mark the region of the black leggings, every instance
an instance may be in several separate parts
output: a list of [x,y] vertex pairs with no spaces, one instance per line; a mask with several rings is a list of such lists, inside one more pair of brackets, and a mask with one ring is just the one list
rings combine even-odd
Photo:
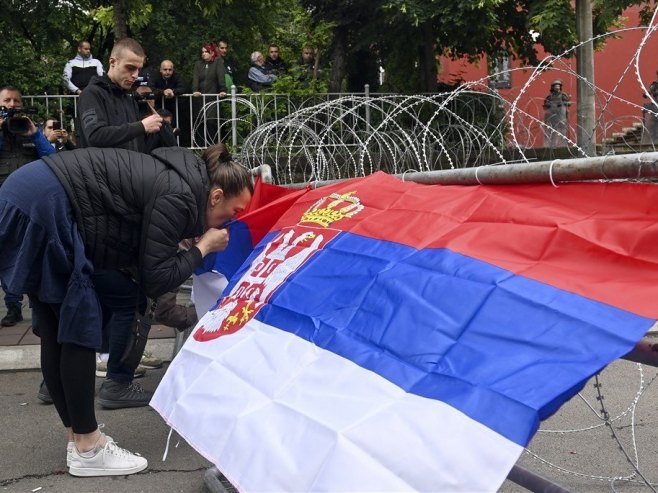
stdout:
[[41,368],[45,382],[56,409],[65,427],[71,427],[74,433],[81,434],[90,433],[96,430],[98,426],[95,416],[94,402],[95,380],[95,350],[70,343],[61,344],[57,342],[59,319],[59,305],[43,303],[34,296],[30,296],[34,317],[37,321],[41,342]]

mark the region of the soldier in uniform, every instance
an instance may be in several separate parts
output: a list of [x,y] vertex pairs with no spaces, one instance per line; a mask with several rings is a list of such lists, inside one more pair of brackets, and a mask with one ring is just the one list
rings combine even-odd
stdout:
[[567,145],[568,115],[568,106],[571,104],[569,95],[562,91],[562,80],[556,79],[551,84],[551,89],[549,95],[545,98],[543,106],[545,111],[544,116],[544,120],[547,126],[545,128],[545,147],[551,148],[560,147],[564,147]]

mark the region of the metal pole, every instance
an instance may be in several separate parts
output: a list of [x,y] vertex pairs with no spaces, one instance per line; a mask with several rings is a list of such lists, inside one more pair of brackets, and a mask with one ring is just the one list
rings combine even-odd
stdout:
[[554,483],[517,465],[515,465],[506,478],[511,481],[525,488],[534,493],[569,493],[569,491]]
[[237,89],[235,85],[231,85],[231,101],[232,131],[232,144],[234,150],[237,146],[237,101],[236,99]]
[[635,346],[633,350],[624,356],[622,356],[622,359],[647,365],[649,366],[658,367],[658,344],[656,344],[655,340],[643,339]]
[[[370,105],[366,103],[365,108],[366,113],[365,115],[367,132],[371,132],[370,115]],[[370,86],[369,84],[365,84],[364,89],[366,102],[369,99],[370,95]]]
[[584,43],[576,48],[577,75],[581,76],[577,80],[577,143],[588,156],[596,156],[596,137],[595,96],[593,88],[594,84],[593,47],[593,35],[592,0],[576,0],[576,28],[579,42]]
[[[410,172],[394,175],[402,180],[426,184],[459,185],[510,185],[514,184],[579,182],[593,180],[656,178],[658,174],[658,152],[649,152],[645,153],[605,156],[601,157],[555,160],[542,162],[484,166],[473,168],[420,172]],[[312,183],[316,187],[345,180],[331,180]],[[288,185],[293,188],[304,188],[306,183]]]
[[476,168],[468,168],[420,173],[408,173],[404,176],[397,175],[405,180],[421,183],[439,183],[447,185],[470,185],[544,183],[577,182],[591,180],[634,179],[658,177],[658,152],[560,160],[547,161],[534,163],[513,164],[497,166],[484,166]]

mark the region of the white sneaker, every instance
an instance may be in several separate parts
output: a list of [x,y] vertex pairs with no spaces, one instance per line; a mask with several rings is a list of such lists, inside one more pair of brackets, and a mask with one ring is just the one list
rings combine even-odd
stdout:
[[137,473],[145,469],[148,465],[147,460],[138,454],[129,452],[129,451],[120,447],[113,441],[108,440],[105,446],[102,447],[98,445],[93,449],[93,455],[90,457],[85,457],[74,447],[72,452],[71,461],[69,468],[69,473],[74,476],[80,476],[84,477],[99,476],[126,475]]
[[[66,463],[67,467],[70,467],[74,448],[75,448],[75,442],[71,441],[67,442],[67,448]],[[105,435],[107,441],[113,441],[112,437]],[[99,426],[102,428],[103,424]]]
[[73,451],[74,447],[75,449],[74,442],[70,440],[67,444],[67,448],[66,463],[67,467],[70,467]]

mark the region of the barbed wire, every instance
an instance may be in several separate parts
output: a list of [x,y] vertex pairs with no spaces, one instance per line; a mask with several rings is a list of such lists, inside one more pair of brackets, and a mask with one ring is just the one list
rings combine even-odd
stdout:
[[[605,143],[612,129],[621,126],[629,135],[616,136],[631,152],[650,146],[652,150],[658,139],[658,105],[649,94],[650,105],[642,105],[620,97],[616,92],[630,72],[635,73],[639,95],[647,92],[640,75],[642,50],[656,30],[655,13],[650,26],[625,28],[597,36],[557,55],[548,55],[535,67],[514,68],[463,84],[454,91],[429,95],[355,94],[280,100],[275,97],[256,99],[244,97],[234,100],[238,110],[232,117],[226,107],[228,100],[207,102],[195,120],[194,133],[208,141],[207,128],[209,124],[218,136],[237,126],[240,130],[242,144],[237,156],[246,165],[252,167],[265,163],[272,166],[276,183],[284,183],[338,179],[364,175],[379,171],[399,174],[409,171],[426,171],[517,162],[529,162],[536,157],[527,150],[537,147],[541,138],[562,141],[570,157],[587,157],[586,153],[575,140],[576,130],[571,124],[562,131],[548,124],[543,117],[543,98],[525,96],[548,70],[564,78],[584,81],[595,93],[597,109],[596,130]],[[644,33],[640,45],[623,68],[611,91],[607,91],[582,78],[570,66],[567,60],[580,45],[637,31]],[[519,71],[530,72],[527,81],[509,101],[493,88],[492,81]],[[628,109],[625,114],[612,115],[609,108],[612,101],[625,104]],[[198,138],[193,145],[203,146]]]

